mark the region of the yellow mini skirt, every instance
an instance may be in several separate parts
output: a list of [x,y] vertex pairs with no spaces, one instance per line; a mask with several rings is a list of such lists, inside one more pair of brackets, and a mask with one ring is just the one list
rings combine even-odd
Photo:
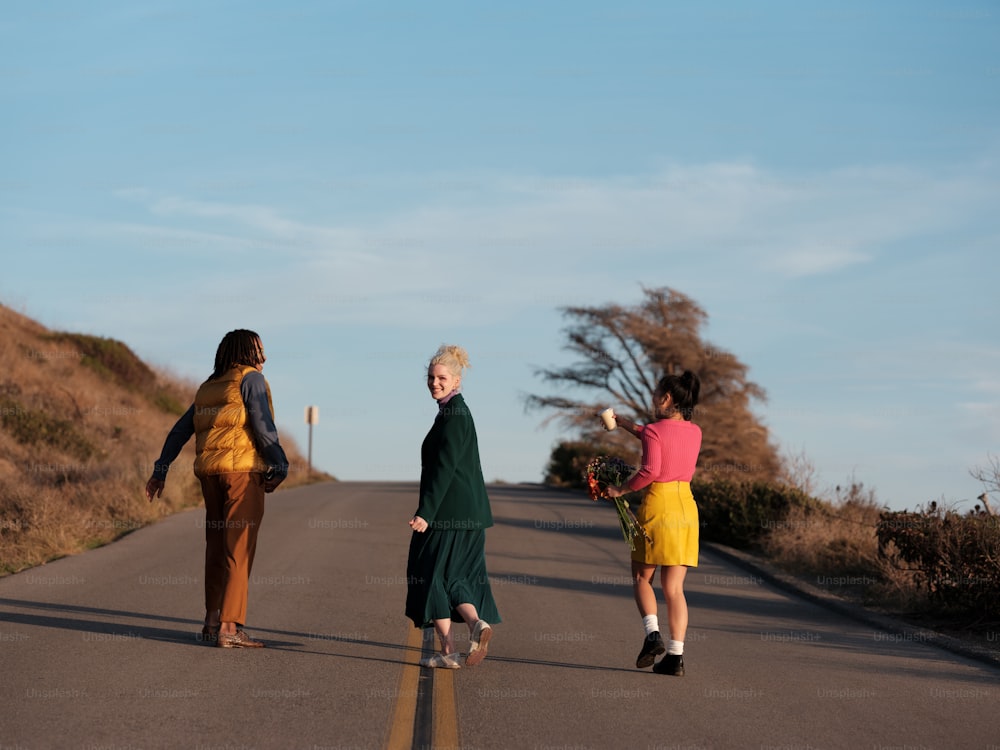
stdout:
[[650,539],[638,538],[631,556],[634,562],[653,565],[682,565],[696,568],[698,564],[699,534],[698,510],[688,482],[654,482],[648,487],[644,498],[636,514],[636,518]]

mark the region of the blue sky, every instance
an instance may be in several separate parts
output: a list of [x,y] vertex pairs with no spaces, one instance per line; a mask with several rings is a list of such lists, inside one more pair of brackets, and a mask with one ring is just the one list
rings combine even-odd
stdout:
[[207,375],[221,334],[237,326],[256,329],[264,338],[279,427],[306,447],[305,405],[319,405],[313,462],[343,479],[416,479],[420,444],[435,411],[424,385],[425,362],[442,341],[465,345],[474,363],[463,388],[477,420],[486,479],[538,482],[559,431],[523,410],[523,394],[545,390],[534,369],[563,363],[560,306],[638,302],[641,286],[671,286],[694,298],[709,314],[706,340],[737,355],[770,397],[757,411],[784,452],[808,456],[822,492],[856,478],[896,509],[942,499],[967,506],[983,489],[968,473],[1000,451],[1000,343],[996,281],[1000,274],[1000,9],[989,3],[725,3],[619,2],[469,3],[100,1],[85,3],[45,1],[8,5],[0,22],[0,206],[0,301],[52,327],[118,338],[154,365],[195,381]]

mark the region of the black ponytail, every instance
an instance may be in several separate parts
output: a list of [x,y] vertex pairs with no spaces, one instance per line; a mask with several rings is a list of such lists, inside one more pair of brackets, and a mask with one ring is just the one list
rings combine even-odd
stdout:
[[688,421],[692,419],[694,409],[697,405],[700,391],[700,380],[696,374],[689,370],[685,370],[681,375],[670,374],[662,377],[657,386],[657,391],[664,396],[671,395],[673,409],[680,412],[684,420]]

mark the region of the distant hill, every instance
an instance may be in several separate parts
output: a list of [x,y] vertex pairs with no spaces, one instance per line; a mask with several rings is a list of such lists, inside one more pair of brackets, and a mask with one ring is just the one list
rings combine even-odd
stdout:
[[[194,458],[193,439],[172,467],[162,499],[149,504],[143,489],[169,429],[190,404],[198,385],[158,371],[141,361],[123,342],[84,334],[53,331],[0,304],[0,576],[105,543],[178,510],[202,503],[200,489],[191,469]],[[311,481],[307,476],[307,460],[282,428],[281,414],[277,414],[278,430],[293,470],[281,488],[334,477],[314,470]]]

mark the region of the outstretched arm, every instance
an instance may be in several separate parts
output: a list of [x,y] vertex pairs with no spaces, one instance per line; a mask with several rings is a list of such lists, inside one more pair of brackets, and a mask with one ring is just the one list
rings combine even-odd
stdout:
[[635,437],[641,439],[641,437],[644,427],[627,418],[616,415],[616,420],[617,424]]
[[184,446],[194,434],[194,404],[192,404],[186,412],[177,421],[167,436],[159,457],[154,464],[152,476],[148,481],[145,490],[147,498],[150,502],[156,497],[161,497],[165,484],[165,480],[170,466],[180,453]]

